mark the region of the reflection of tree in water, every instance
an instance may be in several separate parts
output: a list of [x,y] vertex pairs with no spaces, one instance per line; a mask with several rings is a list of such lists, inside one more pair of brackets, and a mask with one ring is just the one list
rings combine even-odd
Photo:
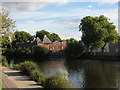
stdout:
[[72,70],[79,71],[81,69],[85,70],[84,71],[83,80],[84,78],[83,83],[84,88],[113,88],[113,87],[115,88],[116,87],[117,89],[118,85],[118,67],[116,62],[100,61],[91,61],[87,60],[83,61],[84,60],[80,61],[82,60],[74,60],[70,61],[66,61],[66,63],[65,64],[69,72],[74,71]]

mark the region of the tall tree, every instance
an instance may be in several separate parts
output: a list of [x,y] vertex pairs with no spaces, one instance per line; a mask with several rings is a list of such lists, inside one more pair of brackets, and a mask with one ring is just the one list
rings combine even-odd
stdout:
[[52,42],[52,40],[50,36],[50,32],[43,30],[39,31],[36,32],[36,37],[39,37],[42,41],[45,34]]
[[68,39],[66,39],[67,43],[71,43],[78,42],[76,39],[72,38]]
[[33,36],[28,33],[24,31],[17,31],[14,33],[15,39],[12,41],[13,47],[17,47],[16,46],[18,43],[32,41],[34,38],[34,36]]
[[105,50],[105,46],[106,48],[107,43],[111,43],[112,41],[114,43],[118,41],[118,34],[116,30],[115,31],[116,26],[109,22],[110,19],[109,19],[103,15],[98,16],[100,17],[95,17],[87,16],[82,19],[80,24],[79,26],[80,30],[78,30],[82,32],[82,40],[86,46],[88,50],[92,51],[90,52],[96,52],[94,51],[102,49],[102,52],[106,51]]
[[14,38],[13,33],[15,29],[16,25],[15,26],[15,21],[9,18],[9,15],[10,13],[4,9],[2,9],[0,13],[0,22],[1,20],[0,25],[0,31],[2,38],[2,51],[4,52],[5,49],[10,48],[10,44],[13,38]]
[[54,33],[53,32],[50,36],[52,40],[52,41],[56,41],[54,40],[60,41],[61,39],[58,34]]

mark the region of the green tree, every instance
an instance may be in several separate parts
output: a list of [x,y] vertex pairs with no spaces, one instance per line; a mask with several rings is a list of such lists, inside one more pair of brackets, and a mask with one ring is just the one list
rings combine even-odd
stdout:
[[50,36],[52,40],[52,41],[56,41],[54,40],[60,41],[61,39],[58,34],[54,33],[53,32]]
[[13,47],[16,47],[18,43],[24,42],[31,41],[34,39],[34,36],[33,36],[28,33],[24,31],[16,31],[14,34],[15,38],[12,42]]
[[37,57],[44,57],[48,55],[49,51],[49,49],[45,47],[40,46],[36,46],[34,49],[34,56]]
[[0,22],[1,20],[0,25],[0,31],[2,38],[2,51],[4,52],[6,49],[11,47],[11,42],[14,38],[13,33],[15,30],[16,24],[15,26],[15,21],[9,18],[9,15],[10,13],[4,9],[2,9],[0,13]]
[[104,52],[106,47],[107,43],[112,43],[110,42],[114,43],[118,41],[118,34],[116,30],[114,29],[116,28],[115,25],[112,25],[114,24],[109,22],[110,19],[109,19],[103,15],[98,16],[100,17],[95,17],[87,16],[82,19],[81,22],[79,26],[80,30],[78,30],[82,32],[82,40],[87,48],[87,51],[90,50],[90,52],[96,52],[94,51],[102,49],[102,52]]
[[67,45],[67,46],[64,51],[67,58],[78,58],[84,53],[85,49],[84,44],[83,46],[82,42],[75,41],[73,42],[69,42]]
[[71,42],[75,43],[73,42],[78,42],[76,39],[72,38],[68,39],[66,39],[67,43],[73,43]]
[[36,37],[39,37],[42,41],[44,36],[45,34],[49,39],[49,40],[53,41],[52,40],[50,36],[50,32],[43,30],[39,31],[36,32]]

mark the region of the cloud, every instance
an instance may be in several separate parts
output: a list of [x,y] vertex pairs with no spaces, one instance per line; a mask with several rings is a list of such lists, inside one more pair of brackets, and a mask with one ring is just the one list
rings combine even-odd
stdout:
[[36,22],[33,21],[25,21],[25,22],[33,24]]
[[57,23],[52,23],[52,21],[44,21],[40,22],[29,23],[23,24],[17,24],[17,29],[21,31],[21,30],[24,31],[28,32],[32,35],[35,35],[36,31],[42,30],[46,30],[50,32],[51,33],[55,33],[59,34],[59,36],[63,39],[70,39],[72,37],[78,40],[80,40],[81,36],[80,38],[81,34],[82,33],[78,31],[80,30],[72,31],[71,29],[67,30],[64,28],[64,26]]
[[54,33],[60,34],[58,35],[63,39],[67,39],[74,38],[78,40],[81,40],[81,36],[82,36],[81,32],[77,31],[73,32],[62,31],[56,30],[50,30]]
[[[79,27],[78,27],[80,23],[80,21],[83,17],[88,15],[93,16],[98,16],[102,14],[109,18],[110,18],[110,20],[116,24],[114,25],[117,25],[117,23],[115,23],[118,19],[118,11],[117,7],[116,9],[103,9],[105,10],[97,9],[88,10],[90,9],[75,9],[69,10],[65,12],[54,12],[54,15],[53,12],[34,12],[36,11],[32,12],[24,12],[20,13],[20,12],[12,14],[11,13],[12,18],[15,18],[17,23],[17,26],[19,30],[24,30],[31,33],[31,34],[35,34],[36,31],[44,29],[45,30],[49,30],[51,32],[58,32],[59,35],[60,33],[61,38],[65,39],[66,38],[74,37],[75,39],[79,39],[81,34],[79,32]],[[19,23],[19,20],[25,20],[23,21],[21,22],[23,23]],[[57,19],[52,19],[55,18]],[[80,34],[77,34],[78,33]]]
[[92,5],[88,5],[88,8],[92,8]]
[[101,0],[99,4],[99,5],[108,4],[113,4],[119,2],[119,0]]
[[65,2],[61,1],[62,2],[55,0],[52,1],[54,2],[15,2],[17,1],[13,2],[4,2],[2,3],[2,7],[12,12],[14,12],[26,10],[36,10],[44,7],[48,5],[55,5],[59,6],[62,5],[66,5],[68,3],[67,0],[63,1]]
[[2,4],[3,8],[4,8],[12,12],[14,12],[26,10],[36,10],[40,8],[42,8],[48,3],[43,2],[39,3],[36,3],[32,2],[34,3],[26,2],[5,2],[3,3]]
[[62,25],[66,28],[68,28],[72,30],[77,30],[78,32],[79,28],[78,27],[80,23],[81,18],[67,18],[63,19],[59,19],[55,21],[51,22],[53,23],[57,23]]

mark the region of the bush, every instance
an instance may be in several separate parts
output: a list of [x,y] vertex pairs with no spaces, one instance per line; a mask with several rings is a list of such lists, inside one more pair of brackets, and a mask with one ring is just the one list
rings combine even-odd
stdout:
[[38,68],[36,64],[31,61],[26,61],[20,64],[20,68],[21,66],[20,70],[22,73],[29,76],[32,70],[36,70]]
[[48,55],[49,51],[49,49],[45,47],[40,46],[36,46],[34,49],[34,56],[36,57],[40,57],[40,56],[44,57]]
[[30,78],[39,84],[43,85],[43,84],[45,80],[45,76],[41,73],[40,72],[40,71],[36,69],[37,70],[32,70],[30,74]]
[[21,64],[14,64],[13,67],[13,69],[18,70],[22,69],[21,68]]
[[44,84],[44,88],[70,88],[74,86],[70,83],[68,81],[67,77],[68,73],[64,72],[61,70],[60,70],[54,75],[50,76],[47,78],[46,79]]
[[7,56],[8,57],[29,57],[31,54],[31,50],[27,48],[28,49],[6,49],[3,55]]
[[5,56],[2,56],[2,66],[9,67],[8,62]]
[[44,74],[43,74],[39,71],[37,66],[34,62],[30,61],[24,61],[24,62],[17,64],[13,65],[13,69],[19,70],[25,75],[29,76],[30,78],[31,79],[35,81],[39,84],[43,85],[44,81],[45,81],[45,77]]
[[74,41],[76,42],[72,42],[68,43],[68,44],[64,51],[65,52],[65,56],[68,58],[78,58],[84,53],[85,49],[84,44],[83,46],[80,42]]

